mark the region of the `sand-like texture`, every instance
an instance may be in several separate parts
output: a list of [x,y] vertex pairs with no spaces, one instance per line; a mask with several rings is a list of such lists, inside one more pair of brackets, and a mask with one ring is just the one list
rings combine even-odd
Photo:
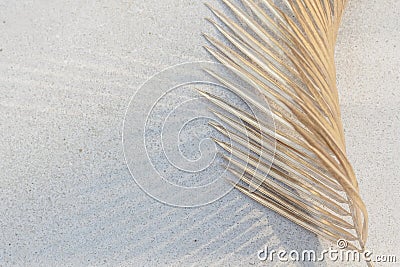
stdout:
[[[257,251],[267,245],[272,248],[321,250],[331,245],[234,191],[218,201],[200,208],[176,208],[164,205],[145,194],[133,180],[125,163],[121,140],[123,118],[130,99],[139,86],[154,74],[169,66],[185,62],[212,59],[201,46],[206,43],[200,32],[213,32],[203,17],[212,16],[200,0],[134,0],[97,1],[93,0],[13,1],[0,0],[0,266],[84,266],[91,265],[128,266],[152,266],[167,264],[177,266],[200,265],[236,266],[263,265],[257,258]],[[343,22],[337,48],[338,85],[349,157],[360,182],[360,189],[370,214],[369,248],[376,254],[397,254],[399,261],[400,225],[400,160],[400,0],[351,0]],[[342,266],[342,263],[304,263],[305,266]]]

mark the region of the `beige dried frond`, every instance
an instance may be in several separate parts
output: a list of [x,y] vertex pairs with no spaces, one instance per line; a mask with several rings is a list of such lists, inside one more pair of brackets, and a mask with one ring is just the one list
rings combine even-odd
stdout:
[[[347,0],[281,0],[283,7],[270,0],[241,0],[237,3],[230,0],[222,0],[231,12],[227,15],[209,6],[219,23],[209,20],[225,38],[226,44],[212,37],[204,35],[213,47],[205,47],[221,63],[235,70],[261,88],[265,98],[269,102],[276,125],[276,133],[272,133],[257,124],[256,118],[208,93],[200,92],[209,100],[230,114],[246,122],[246,127],[238,125],[235,121],[220,113],[215,113],[232,131],[215,123],[211,124],[222,133],[232,138],[235,144],[245,145],[252,153],[275,156],[267,179],[255,169],[250,167],[262,166],[264,156],[254,157],[236,147],[217,140],[215,141],[239,160],[231,159],[232,173],[239,177],[242,182],[234,186],[253,199],[316,234],[335,242],[342,238],[349,242],[349,249],[364,250],[367,237],[368,216],[366,208],[360,196],[358,184],[354,172],[346,155],[345,141],[339,106],[334,58],[335,43],[341,19]],[[276,140],[276,147],[267,145],[262,141],[272,139]],[[229,87],[229,82],[212,72],[215,77]],[[246,188],[253,185],[258,189],[253,192]],[[245,144],[243,136],[249,137],[250,142]],[[258,188],[255,181],[261,182]]]

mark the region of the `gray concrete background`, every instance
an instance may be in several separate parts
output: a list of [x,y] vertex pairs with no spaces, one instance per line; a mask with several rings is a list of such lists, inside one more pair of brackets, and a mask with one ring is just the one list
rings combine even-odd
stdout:
[[[330,245],[299,227],[256,204],[234,191],[219,201],[199,209],[179,209],[160,204],[141,191],[132,179],[124,162],[121,139],[123,117],[130,98],[137,88],[151,76],[169,66],[184,62],[211,59],[201,47],[205,42],[199,33],[210,31],[210,26],[202,19],[210,14],[200,1],[179,0],[115,1],[3,1],[0,6],[0,266],[115,265],[151,266],[165,264],[186,266],[190,264],[207,265],[215,264],[236,266],[259,265],[255,253],[265,245],[275,248],[321,250]],[[376,254],[399,254],[400,188],[399,176],[400,170],[400,91],[398,87],[400,63],[400,1],[353,0],[348,7],[339,37],[337,51],[338,82],[349,156],[359,179],[361,192],[370,213],[370,228],[369,247]],[[331,262],[314,266],[335,266]]]

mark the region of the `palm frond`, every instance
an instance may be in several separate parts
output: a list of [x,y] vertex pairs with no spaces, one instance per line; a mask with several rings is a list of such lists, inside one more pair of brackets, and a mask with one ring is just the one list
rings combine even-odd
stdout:
[[[205,47],[218,61],[252,82],[260,88],[271,109],[276,126],[275,132],[252,115],[207,92],[199,92],[230,116],[214,112],[226,127],[215,123],[210,123],[214,128],[234,141],[233,146],[215,139],[217,144],[233,155],[229,169],[242,182],[234,186],[249,197],[316,234],[333,241],[344,239],[349,241],[349,248],[364,250],[367,238],[368,214],[360,195],[356,176],[346,155],[345,138],[341,119],[334,59],[334,51],[338,30],[347,0],[281,0],[283,7],[279,6],[273,0],[237,0],[222,0],[231,12],[229,16],[208,5],[218,22],[208,19],[223,37],[224,41],[205,35],[212,47]],[[209,71],[216,79],[245,98],[247,92],[239,91],[225,78]],[[238,118],[246,123],[244,126],[231,118]],[[253,186],[257,189],[253,192],[245,186]],[[248,151],[241,150],[239,146],[246,147]],[[267,180],[262,173],[268,173]]]

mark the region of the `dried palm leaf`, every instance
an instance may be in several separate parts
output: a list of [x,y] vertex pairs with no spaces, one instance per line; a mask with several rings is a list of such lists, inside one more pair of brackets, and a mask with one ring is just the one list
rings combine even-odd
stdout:
[[[264,123],[259,121],[252,115],[228,103],[212,94],[200,91],[202,95],[230,115],[214,112],[228,128],[215,123],[210,123],[214,128],[234,141],[234,146],[215,139],[215,142],[232,155],[229,170],[242,181],[233,186],[251,198],[305,228],[332,241],[344,239],[349,242],[348,248],[364,251],[367,238],[368,215],[365,205],[360,196],[358,184],[354,172],[346,155],[345,140],[340,113],[334,58],[334,50],[339,26],[347,0],[281,0],[283,7],[279,7],[271,0],[241,0],[235,3],[231,0],[222,0],[231,12],[230,17],[208,5],[219,23],[209,20],[228,42],[228,45],[208,35],[204,35],[213,47],[205,47],[218,61],[235,71],[261,88],[266,101],[270,104],[272,114],[276,124],[276,132],[271,131]],[[217,79],[231,89],[235,89],[229,81],[215,73],[209,72]],[[231,118],[235,117],[245,122],[244,126]],[[255,191],[249,190],[246,186],[254,186]],[[247,151],[240,150],[239,145],[248,149]],[[235,91],[245,97],[247,92],[239,92]],[[271,145],[271,140],[276,140],[276,145]],[[267,179],[263,173],[268,173]],[[273,156],[273,163],[269,162]]]

